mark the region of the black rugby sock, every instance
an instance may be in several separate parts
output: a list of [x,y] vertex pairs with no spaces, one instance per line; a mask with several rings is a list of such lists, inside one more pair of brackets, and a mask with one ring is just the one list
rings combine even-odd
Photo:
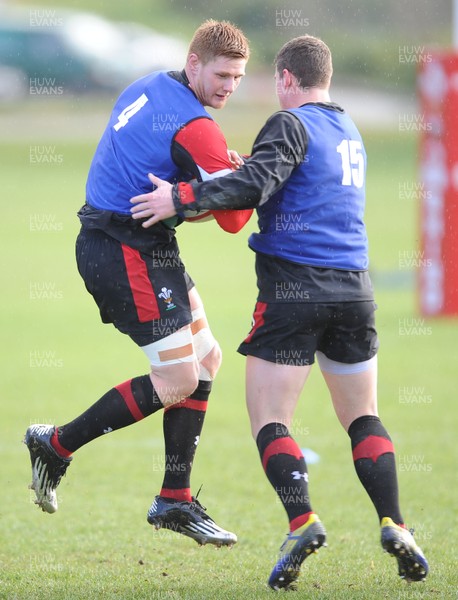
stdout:
[[173,498],[180,501],[191,501],[190,476],[194,457],[202,429],[206,412],[208,399],[212,388],[212,382],[200,380],[197,389],[187,398],[166,408],[164,413],[163,426],[165,445],[165,469],[164,478],[160,495],[164,497]]
[[380,521],[383,517],[390,517],[396,524],[403,524],[403,520],[400,512],[398,494],[398,485],[393,444],[386,430],[377,416],[367,415],[358,418],[351,423],[348,432],[351,440],[353,459],[356,473],[374,505]]
[[144,418],[161,409],[163,405],[155,391],[149,375],[144,375],[129,380],[111,389],[86,411],[68,424],[57,427],[51,442],[56,451],[63,455],[67,456],[92,440],[106,433],[128,426]]
[[280,499],[287,513],[291,531],[295,530],[306,522],[312,510],[308,492],[308,476],[306,463],[301,451],[297,444],[290,435],[287,427],[280,423],[273,422],[266,425],[259,431],[256,441],[265,473]]

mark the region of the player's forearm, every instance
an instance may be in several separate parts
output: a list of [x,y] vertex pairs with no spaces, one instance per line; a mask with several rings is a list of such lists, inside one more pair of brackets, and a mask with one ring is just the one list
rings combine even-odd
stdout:
[[302,161],[306,153],[307,139],[303,127],[295,117],[287,113],[277,113],[266,124],[258,136],[253,147],[252,157],[235,172],[216,180],[190,184],[178,184],[174,189],[174,206],[179,214],[186,207],[193,210],[205,209],[216,210],[253,208],[269,199],[287,180],[296,166]]
[[173,187],[173,199],[175,208],[178,214],[184,209],[196,210],[205,209],[213,210],[234,209],[241,209],[252,208],[258,205],[262,194],[262,187],[258,184],[251,184],[245,179],[242,181],[228,181],[229,176],[201,183],[179,184]]

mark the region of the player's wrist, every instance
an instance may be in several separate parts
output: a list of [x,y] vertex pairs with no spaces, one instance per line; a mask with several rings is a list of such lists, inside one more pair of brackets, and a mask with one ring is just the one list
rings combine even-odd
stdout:
[[196,201],[192,185],[186,182],[180,182],[182,183],[175,184],[172,189],[172,198],[175,210],[179,216],[183,216],[185,210],[191,209],[192,210],[196,209],[195,201]]

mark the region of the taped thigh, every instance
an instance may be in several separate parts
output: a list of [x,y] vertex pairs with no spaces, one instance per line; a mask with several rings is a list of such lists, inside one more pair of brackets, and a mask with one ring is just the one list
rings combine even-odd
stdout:
[[157,367],[196,361],[196,356],[193,344],[193,334],[189,325],[167,336],[158,341],[152,343],[141,347],[145,353],[149,360],[151,365]]

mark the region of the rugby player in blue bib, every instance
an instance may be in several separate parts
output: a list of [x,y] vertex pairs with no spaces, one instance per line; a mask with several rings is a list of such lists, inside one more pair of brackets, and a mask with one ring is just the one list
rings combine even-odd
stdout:
[[[103,322],[112,324],[143,350],[151,366],[150,373],[132,378],[110,389],[99,400],[71,422],[62,425],[38,424],[28,428],[25,438],[32,464],[32,485],[38,505],[47,513],[54,513],[58,507],[56,490],[76,450],[100,436],[135,423],[162,409],[165,447],[164,477],[161,489],[147,513],[147,521],[156,528],[166,528],[190,537],[199,543],[230,546],[237,541],[236,535],[218,526],[191,492],[190,478],[196,447],[199,441],[213,380],[221,363],[220,349],[210,330],[201,299],[181,260],[175,234],[175,226],[185,219],[174,218],[159,224],[147,231],[131,217],[130,197],[150,189],[147,172],[153,170],[171,182],[194,179],[199,181],[224,175],[240,164],[240,156],[229,150],[222,132],[204,107],[223,108],[243,77],[250,47],[243,33],[231,23],[208,20],[197,29],[190,44],[185,67],[182,71],[155,72],[133,83],[118,98],[92,161],[86,185],[86,203],[78,213],[82,225],[76,247],[78,269],[88,290],[97,304]],[[252,209],[209,212],[219,226],[230,233],[238,232],[251,217]]]
[[[276,88],[281,110],[270,117],[254,142],[251,158],[236,172],[211,182],[170,184],[150,174],[157,190],[132,199],[134,216],[147,228],[184,210],[257,207],[259,232],[251,234],[248,245],[256,254],[256,272],[259,291],[251,331],[239,347],[239,352],[247,356],[246,371],[247,404],[252,430],[266,475],[277,493],[288,515],[290,531],[280,550],[280,557],[267,581],[272,589],[290,588],[299,575],[302,561],[326,543],[325,528],[311,505],[306,461],[290,430],[296,404],[316,358],[328,387],[337,417],[350,438],[354,465],[358,476],[375,507],[380,522],[382,547],[397,559],[399,575],[409,581],[422,581],[428,573],[428,563],[405,524],[399,505],[395,456],[392,442],[377,413],[377,337],[374,314],[376,308],[368,268],[368,245],[364,222],[366,155],[363,142],[355,124],[340,106],[330,101],[329,88],[333,71],[330,49],[318,38],[303,35],[285,44],[276,57]],[[338,482],[333,482],[334,489],[338,492]]]

